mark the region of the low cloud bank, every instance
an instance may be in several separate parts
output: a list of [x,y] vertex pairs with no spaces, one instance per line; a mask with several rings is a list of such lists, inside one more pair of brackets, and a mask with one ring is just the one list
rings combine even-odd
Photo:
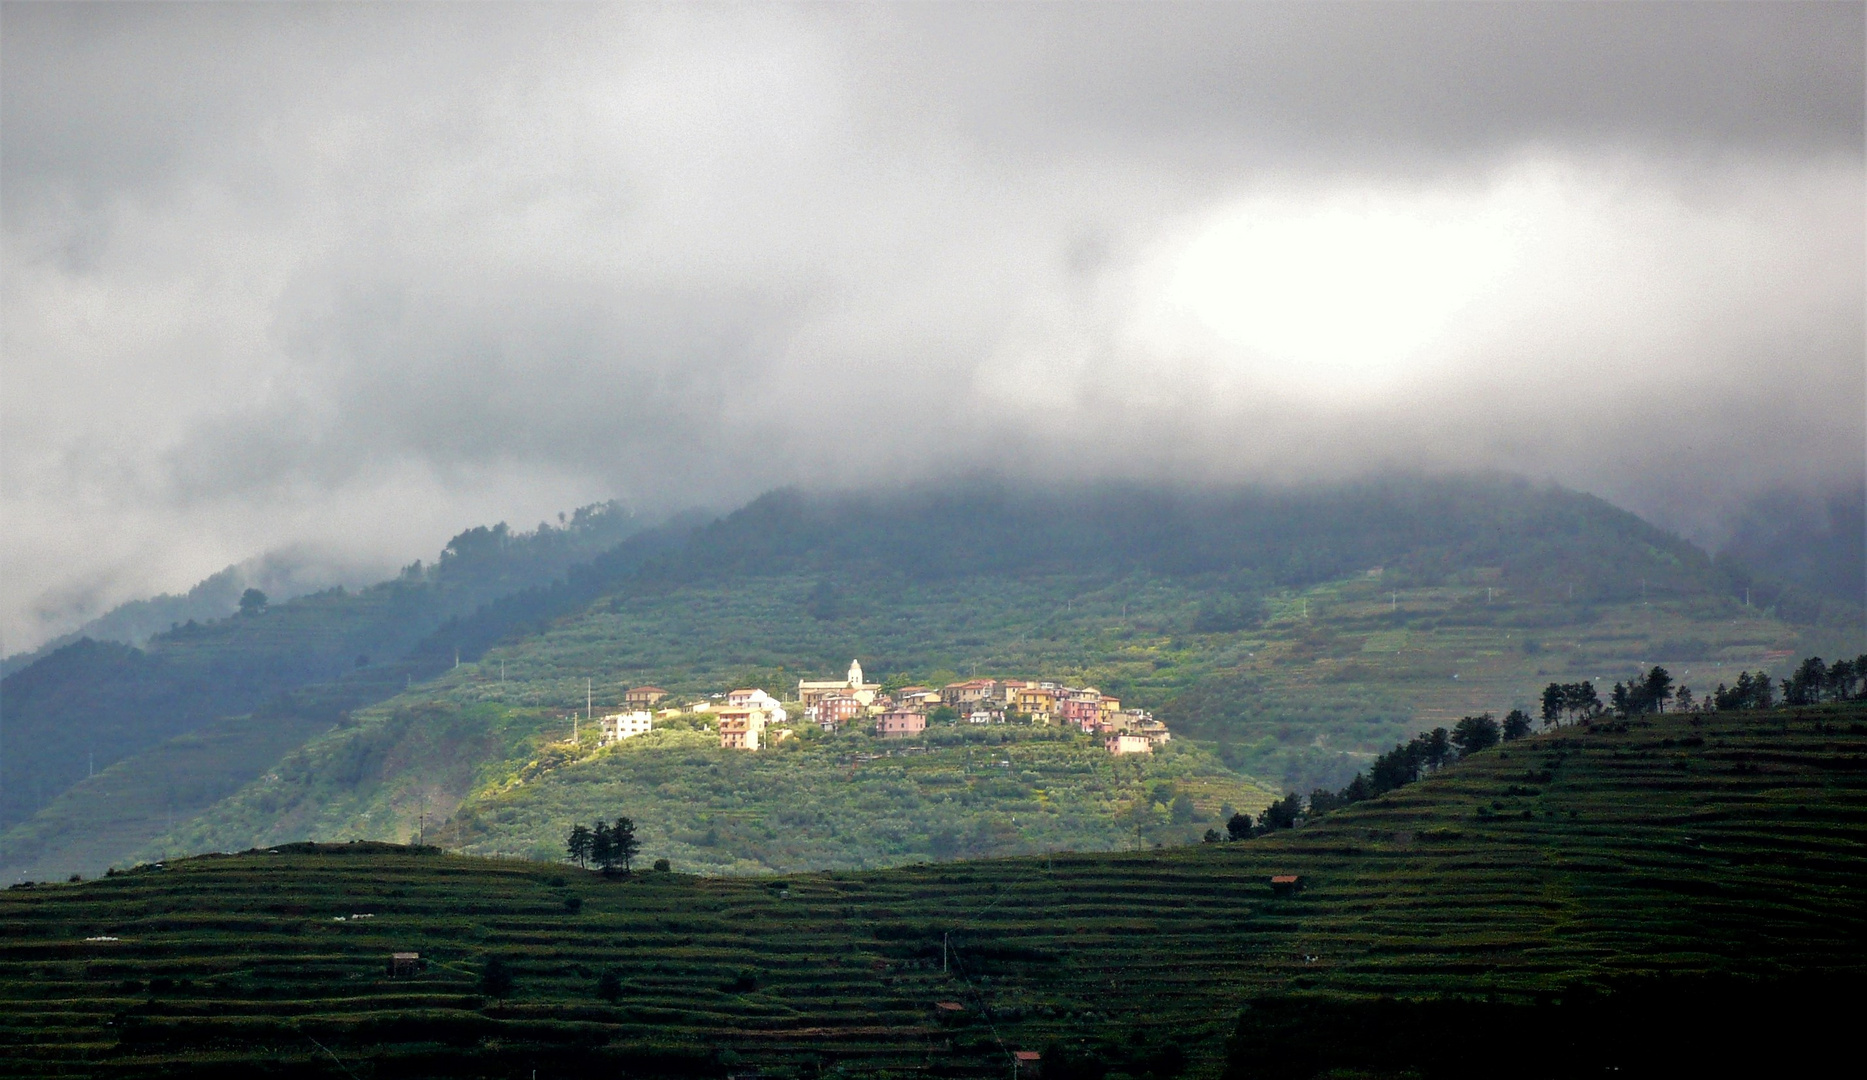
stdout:
[[651,512],[735,502],[777,484],[864,486],[984,470],[1040,477],[1294,483],[1387,468],[1508,469],[1594,491],[1715,547],[1743,528],[1742,506],[1766,489],[1846,494],[1865,484],[1861,8],[1851,6],[1399,8],[493,8],[7,7],[0,127],[6,453],[0,471],[4,650],[26,647],[125,597],[178,588],[257,552],[300,543],[343,565],[392,568],[476,520],[526,522],[613,495]]

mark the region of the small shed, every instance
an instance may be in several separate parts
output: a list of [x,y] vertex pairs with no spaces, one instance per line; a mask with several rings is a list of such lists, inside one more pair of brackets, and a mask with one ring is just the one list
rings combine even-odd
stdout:
[[960,1002],[952,1001],[940,1001],[935,1003],[935,1008],[941,1012],[954,1013],[962,1012],[964,1007]]
[[391,977],[403,977],[417,975],[421,969],[421,958],[418,952],[392,952],[388,969]]
[[1274,896],[1283,897],[1292,896],[1302,888],[1302,880],[1300,875],[1287,875],[1273,875],[1270,879],[1271,888]]
[[1013,1052],[1014,1066],[1017,1077],[1036,1077],[1041,1075],[1041,1052],[1026,1050],[1019,1050]]

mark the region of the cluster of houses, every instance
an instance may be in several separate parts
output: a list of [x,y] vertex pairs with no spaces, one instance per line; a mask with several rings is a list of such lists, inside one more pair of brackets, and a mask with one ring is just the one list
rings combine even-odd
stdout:
[[[907,737],[925,731],[930,714],[943,709],[962,723],[993,724],[1020,718],[1035,724],[1067,724],[1101,737],[1111,754],[1149,753],[1171,738],[1166,726],[1141,709],[1122,709],[1120,701],[1093,688],[1074,688],[1054,682],[1007,679],[974,679],[937,688],[911,686],[889,693],[878,684],[866,682],[859,661],[854,661],[842,681],[799,681],[796,699],[804,719],[829,732],[867,724],[880,737]],[[678,708],[660,710],[663,716],[700,712],[714,717],[722,748],[754,751],[792,736],[786,705],[761,689],[743,689]],[[668,695],[662,688],[646,686],[630,689],[624,699],[629,711],[601,717],[601,739],[606,745],[652,730],[655,706]]]

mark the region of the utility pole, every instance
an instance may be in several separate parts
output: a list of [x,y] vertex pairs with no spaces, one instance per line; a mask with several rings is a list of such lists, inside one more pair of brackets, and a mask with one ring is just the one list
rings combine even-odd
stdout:
[[949,969],[948,962],[948,940],[949,934],[943,931],[943,961],[942,968],[943,974],[947,974]]
[[454,668],[457,669],[460,665],[460,656],[458,646],[454,651]]
[[501,670],[500,683],[502,692],[504,691],[506,679],[506,662],[502,657],[501,664]]

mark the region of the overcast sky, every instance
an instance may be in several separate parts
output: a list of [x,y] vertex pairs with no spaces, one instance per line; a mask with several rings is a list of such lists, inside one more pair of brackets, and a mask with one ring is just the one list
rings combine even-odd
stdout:
[[428,556],[462,526],[504,519],[520,526],[613,495],[650,511],[734,502],[778,484],[853,485],[991,469],[1034,475],[1289,481],[1395,467],[1505,469],[1585,488],[1711,544],[1731,507],[1763,487],[1861,485],[1866,450],[1862,5],[1256,6],[235,6],[5,5],[0,136],[4,356],[0,358],[0,651],[14,652],[126,598],[185,587],[228,563],[286,546],[367,570]]

